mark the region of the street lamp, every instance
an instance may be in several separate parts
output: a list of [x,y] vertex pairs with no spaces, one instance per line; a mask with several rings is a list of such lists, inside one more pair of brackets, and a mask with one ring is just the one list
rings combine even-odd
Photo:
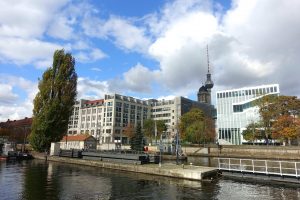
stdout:
[[176,108],[177,108],[176,113],[177,111],[176,115],[177,113],[176,128],[176,165],[180,164],[179,163],[179,137],[178,122],[178,116],[179,118],[178,113],[178,109],[179,105],[177,105]]

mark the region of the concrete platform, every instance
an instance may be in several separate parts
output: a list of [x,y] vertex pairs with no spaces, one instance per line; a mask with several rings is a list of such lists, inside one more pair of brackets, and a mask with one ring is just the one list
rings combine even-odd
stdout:
[[[105,162],[103,161],[87,160],[72,158],[61,157],[53,156],[48,156],[47,160],[49,161],[62,162],[66,163],[83,165],[99,167],[127,171],[138,173],[149,174],[177,178],[183,179],[200,181],[206,179],[210,179],[217,176],[218,172],[218,168],[207,167],[188,165],[179,165],[167,163],[168,164],[162,164],[160,168],[158,164],[151,164],[141,165],[121,163]],[[42,156],[35,155],[35,158],[40,159],[46,159]]]

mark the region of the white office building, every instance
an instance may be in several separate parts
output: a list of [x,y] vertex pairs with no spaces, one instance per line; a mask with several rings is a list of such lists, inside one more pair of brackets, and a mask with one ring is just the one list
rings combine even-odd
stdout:
[[122,137],[122,143],[128,143],[127,137],[123,133],[127,125],[131,124],[135,126],[139,123],[143,124],[145,119],[162,120],[164,121],[168,128],[166,132],[166,136],[172,138],[176,135],[178,121],[181,115],[189,111],[193,107],[197,107],[201,109],[209,116],[213,116],[215,111],[214,107],[212,105],[195,101],[182,97],[176,97],[170,100],[157,100],[155,99],[143,100],[127,96],[116,94],[109,95],[105,95],[104,99],[89,101],[91,100],[79,100],[74,106],[73,114],[70,118],[69,122],[68,131],[68,135],[87,134],[94,136],[98,141],[101,144],[120,142]]
[[150,117],[149,110],[150,106],[149,102],[131,97],[115,94],[111,95],[105,95],[104,99],[90,101],[88,100],[79,100],[74,107],[73,115],[70,117],[68,130],[68,134],[72,135],[77,134],[89,134],[93,136],[101,143],[114,143],[115,140],[126,139],[126,137],[122,137],[122,132],[129,123],[135,125],[139,123],[143,124],[143,120],[144,120]]
[[259,119],[258,107],[253,104],[255,100],[269,94],[279,94],[279,84],[272,84],[270,85],[264,85],[253,87],[247,87],[238,89],[226,90],[217,92],[216,106],[217,112],[217,132],[218,140],[219,144],[231,144],[238,145],[246,142],[243,138],[242,133],[251,122],[257,122]]

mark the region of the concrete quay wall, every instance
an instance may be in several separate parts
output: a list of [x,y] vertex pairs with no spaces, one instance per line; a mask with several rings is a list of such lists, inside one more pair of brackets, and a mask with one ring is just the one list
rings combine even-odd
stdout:
[[183,147],[183,151],[186,155],[191,156],[201,156],[222,157],[228,157],[247,158],[266,159],[289,160],[300,160],[300,147],[296,146],[291,147],[281,146],[248,146],[244,145],[240,146],[231,146],[221,146],[221,148],[216,147],[198,147],[198,150],[195,150],[195,147]]
[[[72,164],[76,164],[83,165],[113,169],[126,171],[138,173],[148,174],[162,176],[177,178],[191,180],[195,180],[199,181],[213,177],[217,176],[218,171],[216,168],[208,167],[184,165],[167,164],[163,164],[160,168],[158,164],[148,164],[144,165],[128,164],[120,163],[108,162],[89,160],[61,157],[53,156],[48,156],[47,159],[49,161],[62,162]],[[46,159],[46,157],[42,155],[34,155],[35,158],[40,159]]]

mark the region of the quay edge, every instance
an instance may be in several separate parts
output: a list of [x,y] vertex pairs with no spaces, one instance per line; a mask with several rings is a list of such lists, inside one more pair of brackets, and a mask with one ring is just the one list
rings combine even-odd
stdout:
[[47,157],[40,155],[34,155],[34,158],[43,160],[47,159],[47,161],[61,162],[65,163],[82,165],[98,167],[126,171],[138,173],[148,174],[168,177],[184,179],[189,180],[200,181],[210,179],[217,177],[218,173],[218,168],[187,165],[166,164],[162,164],[160,168],[158,164],[147,164],[143,165],[129,164],[121,163],[109,162],[90,160],[85,160],[81,159],[71,158],[52,156],[47,156]]

